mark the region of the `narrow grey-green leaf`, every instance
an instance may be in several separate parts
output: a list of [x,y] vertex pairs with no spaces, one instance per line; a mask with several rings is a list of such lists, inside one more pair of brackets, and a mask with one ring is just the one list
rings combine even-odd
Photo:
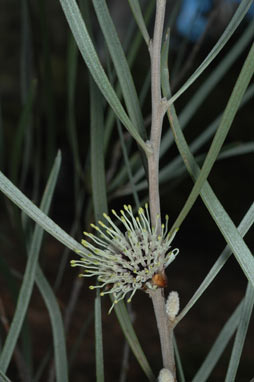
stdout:
[[92,193],[94,212],[96,221],[100,220],[103,214],[108,212],[107,203],[107,191],[105,170],[104,149],[103,151],[104,143],[104,123],[102,101],[103,101],[101,95],[98,90],[97,86],[90,77],[90,115],[91,125],[90,129],[91,149],[91,173]]
[[119,39],[105,0],[93,0],[93,3],[96,14],[110,53],[117,75],[128,112],[130,118],[133,124],[137,129],[142,138],[146,141],[146,133],[138,97],[128,63]]
[[[140,47],[142,40],[142,36],[138,32],[134,39],[133,37],[129,48],[127,52],[127,59],[130,70],[131,69],[136,58],[139,58],[138,54],[140,51]],[[111,136],[113,125],[115,118],[112,109],[110,109],[106,118],[105,119],[105,151],[107,151],[110,136]],[[144,18],[147,23],[149,22],[152,16],[155,6],[155,1],[149,1],[145,10],[145,14]],[[144,102],[144,99],[150,87],[150,77],[144,80],[145,84],[142,86],[143,90],[141,95],[139,97],[139,101],[141,109]],[[120,87],[119,82],[116,86],[115,90],[118,96],[120,96]],[[130,44],[122,44],[127,46]],[[149,77],[151,76],[146,76]]]
[[[198,196],[203,185],[209,174],[229,131],[243,96],[254,72],[254,46],[253,44],[246,59],[228,102],[220,123],[209,150],[201,170],[196,180],[192,190],[184,206],[175,223],[175,228],[179,226],[193,205]],[[251,255],[253,262],[253,275],[254,273],[254,261]]]
[[169,99],[168,104],[169,106],[177,100],[188,88],[201,74],[205,70],[218,54],[222,49],[231,37],[248,11],[253,1],[251,0],[242,0],[234,15],[225,30],[220,38],[214,47],[205,59],[201,64],[180,89]]
[[[28,259],[18,299],[16,308],[5,343],[0,356],[0,367],[5,373],[8,367],[20,333],[22,326],[28,307],[34,284],[36,270],[42,238],[43,231],[36,225],[32,241],[29,251]],[[60,168],[61,158],[60,153],[58,153],[47,184],[46,191],[42,200],[42,207],[47,210],[49,207],[58,174]]]
[[[241,237],[235,226],[207,182],[205,182],[200,194],[212,217],[216,223],[244,272],[251,283],[254,283],[253,257],[245,243]],[[199,169],[190,151],[178,125],[176,128],[176,114],[171,110],[169,118],[174,126],[174,130],[176,133],[176,142],[183,158],[184,158],[187,169],[194,178],[199,174]]]
[[229,51],[223,56],[218,64],[211,72],[204,81],[195,92],[188,102],[186,104],[179,115],[179,121],[183,129],[187,125],[190,120],[195,114],[197,110],[204,102],[204,101],[208,95],[222,79],[236,60],[241,55],[248,45],[253,39],[254,33],[254,24],[250,22],[249,25],[244,32],[239,38]]
[[0,369],[0,372],[1,382],[11,382],[11,381]]
[[150,38],[149,33],[148,33],[141,9],[139,0],[128,0],[130,8],[131,8],[132,12],[133,15],[136,21],[138,26],[145,41],[147,46],[149,46]]
[[248,143],[238,144],[237,144],[232,147],[230,147],[220,153],[218,157],[219,160],[225,159],[230,157],[234,157],[239,155],[252,154],[254,153],[254,142],[246,142]]
[[[77,130],[75,116],[75,94],[77,78],[78,49],[75,41],[71,33],[69,33],[67,55],[67,96],[68,100],[67,117],[67,129],[69,136],[70,143],[73,157],[75,170],[77,174],[81,175],[82,171],[80,161],[79,152],[79,148],[77,134]],[[75,177],[75,181],[79,178]],[[75,188],[75,192],[77,191]]]
[[[223,267],[231,255],[232,253],[231,249],[227,245],[222,253],[211,268],[207,275],[190,300],[179,314],[176,319],[176,323],[180,322],[182,319],[188,312],[201,296],[209,286]],[[242,220],[238,228],[240,234],[243,238],[254,223],[254,202],[251,206]]]
[[78,252],[76,251],[86,252],[85,248],[69,235],[62,229],[51,219],[44,213],[22,193],[0,170],[0,189],[6,196],[40,226],[59,241],[73,251]]
[[115,305],[114,310],[116,314],[125,336],[128,343],[143,370],[147,377],[149,381],[153,382],[155,381],[155,377],[147,360],[142,349],[138,340],[132,324],[129,317],[124,301],[119,301],[119,303]]
[[96,294],[94,311],[95,311],[95,343],[96,365],[96,381],[99,382],[103,382],[104,380],[104,369],[103,348],[103,342],[102,327],[101,306],[101,299],[99,290],[97,288]]
[[[245,274],[250,282],[254,285],[254,259],[249,249],[237,230],[235,226],[212,190],[207,181],[203,185],[200,194],[210,213],[230,247]],[[173,105],[171,105],[168,110],[168,117],[175,139],[178,148],[188,171],[195,180],[199,177],[200,170],[191,152],[190,151],[179,124],[179,122]],[[248,60],[243,72],[243,81],[246,84],[245,80],[249,81],[249,74],[254,68],[253,61],[254,47],[252,46],[248,56]],[[163,93],[165,97],[170,94],[167,63],[163,62],[162,77]],[[180,217],[178,225],[182,221],[182,217]],[[230,118],[226,119],[226,123],[230,121]],[[246,72],[248,73],[246,78]]]
[[[91,151],[91,175],[93,206],[95,218],[96,221],[100,220],[103,214],[107,212],[107,198],[106,187],[105,164],[103,146],[104,148],[104,126],[103,113],[102,98],[95,83],[90,76],[90,118],[91,122],[90,127]],[[96,382],[104,382],[103,342],[102,329],[101,304],[101,299],[99,291],[97,289],[94,308],[95,314],[95,345],[96,367]]]
[[[194,154],[212,137],[219,125],[219,121],[222,119],[220,114],[212,123],[207,126],[204,130],[190,145],[190,151]],[[182,160],[180,155],[161,168],[159,176],[160,182],[165,182],[173,177],[178,176],[177,169],[181,169]],[[222,151],[219,155],[217,159],[222,159],[226,158],[230,156],[239,155],[245,154],[253,152],[253,143],[251,142],[242,144],[238,144],[230,150]],[[243,107],[253,96],[254,92],[254,85],[250,85],[243,98],[243,100],[239,108]],[[162,156],[169,145],[167,145],[166,141],[171,142],[172,136],[171,130],[167,133],[166,133],[162,140],[161,151],[160,150]],[[147,186],[145,182],[142,182],[136,185],[138,189],[142,189]],[[135,179],[139,179],[142,174],[140,170],[135,174]],[[179,123],[181,120],[179,114]],[[183,127],[181,124],[182,129],[183,131]],[[186,170],[181,171],[182,173]],[[139,176],[136,178],[137,174]]]
[[209,377],[213,369],[220,358],[229,341],[233,335],[239,323],[241,312],[243,305],[244,301],[243,299],[231,316],[223,327],[219,335],[210,350],[205,360],[200,368],[192,380],[192,382],[205,382]]
[[175,337],[175,336],[173,337],[174,343],[174,347],[176,363],[177,372],[178,376],[179,382],[186,382],[185,378],[184,373],[182,362],[180,356],[180,355],[177,344]]
[[226,382],[236,381],[236,375],[241,356],[248,328],[252,313],[253,309],[254,299],[254,288],[249,282],[248,284],[245,297],[243,307],[241,312],[240,321],[238,326],[233,348],[226,376],[225,381]]
[[137,129],[130,120],[126,113],[109,81],[96,53],[94,46],[89,35],[85,24],[83,20],[79,9],[75,0],[59,0],[80,51],[85,62],[98,87],[107,101],[123,124],[141,147],[142,147],[146,153],[148,150],[147,146],[137,131]]
[[136,207],[138,207],[140,206],[139,197],[138,195],[136,186],[133,178],[132,171],[130,164],[130,160],[129,159],[127,150],[126,143],[123,136],[122,128],[119,121],[117,121],[118,135],[119,133],[120,141],[121,145],[124,159],[125,166],[127,170],[128,175],[130,184],[131,186],[131,191],[133,196],[134,202],[135,200]]
[[53,337],[54,351],[56,374],[56,382],[68,382],[68,362],[67,358],[66,349],[65,335],[63,321],[60,309],[55,295],[50,285],[43,274],[39,266],[37,264],[36,277],[36,283],[41,293],[47,308],[49,315],[52,328]]

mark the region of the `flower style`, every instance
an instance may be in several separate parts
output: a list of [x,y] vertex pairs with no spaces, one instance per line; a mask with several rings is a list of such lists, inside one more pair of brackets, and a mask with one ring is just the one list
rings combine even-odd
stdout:
[[123,225],[126,231],[124,235],[107,214],[102,214],[109,225],[105,225],[102,221],[98,221],[99,227],[91,223],[91,227],[97,231],[100,237],[94,235],[90,233],[84,232],[84,235],[91,240],[82,240],[82,243],[88,251],[83,253],[77,252],[82,256],[81,260],[72,260],[70,265],[84,267],[84,272],[79,276],[84,277],[97,276],[98,283],[89,287],[91,289],[99,288],[103,291],[99,295],[112,294],[114,300],[109,312],[110,313],[116,303],[121,300],[128,294],[129,296],[127,302],[130,302],[135,293],[138,289],[149,290],[154,290],[160,287],[165,287],[166,283],[161,278],[166,268],[175,258],[179,251],[178,249],[170,250],[170,245],[176,233],[176,229],[171,236],[168,232],[168,217],[166,214],[166,225],[162,224],[161,229],[161,234],[157,235],[158,223],[157,219],[155,228],[151,226],[147,203],[144,208],[139,208],[138,213],[138,217],[134,217],[132,209],[130,205],[124,205],[124,210],[121,210],[119,215],[112,209],[113,214]]

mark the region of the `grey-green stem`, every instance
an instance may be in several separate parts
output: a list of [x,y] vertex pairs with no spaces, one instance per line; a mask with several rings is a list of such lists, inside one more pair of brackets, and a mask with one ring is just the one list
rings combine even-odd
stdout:
[[[149,200],[151,220],[153,226],[155,227],[157,219],[157,233],[160,234],[161,228],[160,198],[159,193],[159,159],[161,136],[163,120],[165,113],[165,106],[161,94],[161,77],[160,73],[161,61],[161,50],[163,30],[166,4],[166,0],[156,0],[156,12],[153,39],[150,43],[151,71],[151,90],[152,112],[151,134],[149,143],[152,149],[152,153],[148,155],[149,194]],[[163,367],[169,369],[175,378],[175,367],[173,343],[173,330],[170,326],[165,307],[164,289],[158,289],[150,293],[152,300],[156,318],[160,339],[163,363]]]
[[149,197],[150,211],[152,223],[155,227],[157,216],[159,216],[158,230],[160,233],[161,226],[160,209],[159,186],[159,156],[161,136],[162,126],[164,114],[162,105],[160,68],[161,64],[161,47],[164,21],[166,4],[166,0],[156,0],[156,12],[154,30],[153,38],[150,42],[150,48],[149,46],[151,61],[151,91],[152,113],[152,117],[150,141],[153,152],[148,157],[149,192]]

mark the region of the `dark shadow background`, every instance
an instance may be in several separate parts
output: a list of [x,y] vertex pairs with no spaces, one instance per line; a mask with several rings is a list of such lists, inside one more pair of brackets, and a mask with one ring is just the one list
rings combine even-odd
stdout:
[[[36,4],[29,1],[29,10],[32,34],[31,44],[33,48],[27,67],[38,82],[32,124],[38,133],[36,147],[40,153],[39,194],[43,189],[49,168],[58,147],[62,152],[62,167],[50,215],[58,224],[69,232],[74,214],[75,203],[73,189],[73,164],[70,144],[66,126],[66,67],[68,28],[58,1],[40,1]],[[210,347],[226,321],[243,297],[246,289],[246,278],[232,255],[229,261],[206,292],[177,328],[175,333],[186,374],[186,381],[190,381],[202,362]],[[177,235],[174,245],[180,248],[180,255],[168,270],[168,290],[178,290],[182,307],[187,303],[208,272],[225,246],[224,240],[200,198],[195,204]],[[22,100],[20,88],[21,8],[14,0],[0,2],[0,34],[1,38],[0,59],[0,83],[4,144],[4,149],[1,155],[1,170],[8,175],[11,170],[10,160],[22,106]],[[216,163],[209,177],[209,181],[217,196],[235,224],[239,223],[253,201],[254,188],[253,167],[253,154],[227,159]],[[186,139],[191,142],[218,113],[223,111],[247,52],[245,51],[205,101],[185,130]],[[139,291],[133,301],[134,325],[141,343],[156,375],[162,367],[158,335],[151,304],[148,297]],[[103,307],[103,326],[106,381],[119,381],[124,339],[114,313],[108,316],[109,300],[105,297],[102,301]],[[0,201],[1,254],[20,281],[27,260],[20,249],[20,238],[8,212],[9,204],[3,196]],[[29,308],[28,320],[32,330],[32,344],[35,356],[34,361],[35,370],[51,344],[52,338],[48,314],[36,287]],[[88,77],[85,65],[79,56],[78,76],[75,105],[78,136],[81,143],[81,158],[85,160],[89,142],[89,108]],[[77,356],[70,370],[70,381],[95,381],[94,344],[94,330],[92,319]],[[172,222],[176,219],[192,187],[192,182],[187,174],[177,184],[163,184],[161,188],[162,213],[168,213]],[[71,320],[66,346],[71,349],[85,321],[93,309],[94,293],[88,290],[89,281],[85,280]],[[225,143],[253,141],[253,97],[238,113]],[[45,274],[53,286],[64,247],[46,234],[41,261]],[[44,48],[49,50],[54,104],[54,135],[52,151],[48,151],[48,137],[47,100],[45,94],[45,83],[47,79],[43,57]],[[248,333],[236,382],[248,382],[254,374],[253,359],[253,342],[254,328],[252,319]],[[76,272],[67,265],[57,297],[64,315],[76,280]],[[130,22],[127,2],[110,1],[111,9],[121,37],[123,38]],[[216,41],[223,26],[218,22],[212,33],[205,38],[190,69],[179,83],[178,87],[204,58]],[[139,90],[142,86],[143,76],[149,65],[149,58],[146,49],[142,45],[132,72]],[[208,381],[216,382],[224,380],[233,341],[232,340]],[[2,272],[0,276],[1,299],[10,323],[15,308]],[[203,75],[176,104],[178,113],[225,53],[222,53]],[[146,381],[145,376],[134,358],[130,355],[127,381]],[[35,164],[30,162],[28,179],[22,184],[22,190],[31,198],[34,179]],[[85,211],[90,195],[90,178],[87,170],[84,183],[86,194],[83,217],[80,223],[80,232],[76,236],[80,240],[85,218]],[[170,65],[174,64],[181,37],[173,29]],[[92,19],[100,54],[103,58],[103,41],[98,31],[96,22]],[[226,47],[225,52],[229,50],[245,28],[245,22]],[[7,374],[15,381],[20,381],[13,361]],[[246,242],[252,250],[254,242],[253,231],[246,234]],[[42,34],[45,26],[48,34],[48,47],[43,46]],[[118,209],[123,203],[123,199],[119,198],[109,205]],[[174,158],[178,150],[174,147],[168,155],[167,161]],[[144,115],[149,111],[150,103],[148,98],[144,108]],[[187,54],[192,51],[194,43],[188,42]],[[41,380],[46,381],[48,377],[46,371]],[[173,3],[169,2],[168,10],[169,14]],[[44,5],[45,18],[41,17]],[[5,331],[1,327],[2,339]],[[39,25],[44,19],[45,25]],[[76,256],[71,254],[70,259]]]

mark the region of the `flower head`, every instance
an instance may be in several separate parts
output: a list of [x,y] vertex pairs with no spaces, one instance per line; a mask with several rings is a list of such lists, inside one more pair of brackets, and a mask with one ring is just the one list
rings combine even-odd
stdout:
[[179,251],[178,249],[170,250],[170,245],[175,235],[176,231],[170,236],[168,232],[168,216],[166,216],[166,224],[161,226],[161,235],[157,234],[158,222],[154,228],[151,224],[148,209],[147,203],[145,209],[139,208],[137,218],[134,217],[131,206],[124,205],[124,209],[120,211],[120,216],[113,209],[112,214],[124,225],[125,233],[121,231],[107,214],[103,214],[104,218],[108,223],[108,226],[99,220],[98,225],[90,224],[96,231],[100,235],[96,236],[90,233],[84,232],[84,234],[89,240],[81,240],[87,251],[83,253],[77,252],[83,257],[79,260],[71,260],[71,266],[80,266],[84,268],[84,272],[79,276],[88,277],[97,276],[98,281],[97,285],[91,285],[90,289],[101,288],[101,296],[111,293],[114,297],[114,301],[110,311],[118,301],[123,299],[127,295],[129,296],[127,301],[130,302],[135,293],[138,289],[149,290],[153,290],[165,286],[161,279],[165,269],[175,258]]

